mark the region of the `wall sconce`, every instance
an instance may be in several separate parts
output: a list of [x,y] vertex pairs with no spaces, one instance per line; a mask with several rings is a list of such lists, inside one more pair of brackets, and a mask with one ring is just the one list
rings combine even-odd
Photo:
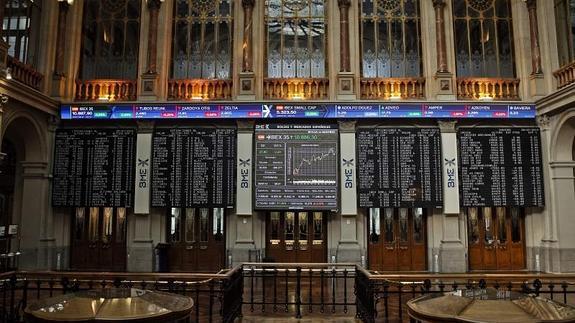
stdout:
[[12,79],[11,68],[9,67],[8,66],[5,70],[5,76],[7,80],[11,80]]
[[480,93],[479,96],[478,100],[483,101],[492,101],[494,100],[493,96],[492,96],[488,93]]
[[392,93],[389,98],[389,100],[401,100],[402,98],[401,93],[395,92],[397,93]]

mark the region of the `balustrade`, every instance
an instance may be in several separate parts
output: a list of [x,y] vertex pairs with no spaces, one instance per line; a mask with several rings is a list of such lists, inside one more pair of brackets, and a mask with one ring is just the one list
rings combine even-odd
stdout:
[[326,78],[287,79],[281,78],[269,78],[264,80],[264,97],[267,99],[309,99],[316,100],[327,99],[329,88],[329,80]]
[[20,82],[37,90],[41,90],[42,83],[44,76],[29,65],[21,62],[13,57],[9,56],[7,58],[7,67],[10,68],[11,77],[15,80]]
[[557,81],[557,88],[559,89],[564,87],[575,82],[575,61],[561,68],[553,73]]
[[459,99],[486,100],[519,100],[519,79],[499,78],[471,78],[457,78],[457,94]]
[[95,80],[76,80],[76,90],[75,101],[95,101],[99,100],[106,101],[132,101],[136,100],[137,94],[137,85],[135,80],[106,80],[99,79]]
[[362,78],[360,82],[360,87],[361,99],[382,99],[386,100],[391,99],[425,99],[425,78]]
[[232,80],[228,79],[218,79],[214,80],[204,79],[183,79],[179,80],[168,80],[168,100],[229,100],[232,96]]

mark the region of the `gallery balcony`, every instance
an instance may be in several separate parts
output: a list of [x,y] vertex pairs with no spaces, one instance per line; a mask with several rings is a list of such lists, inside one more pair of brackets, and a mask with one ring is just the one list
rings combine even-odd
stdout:
[[137,80],[103,79],[93,79],[91,80],[76,80],[75,99],[77,101],[135,101],[137,97]]
[[575,61],[567,65],[562,67],[553,73],[556,79],[557,83],[557,88],[560,89],[566,86],[575,82]]
[[44,76],[29,65],[21,62],[17,59],[11,56],[7,56],[7,78],[9,77],[32,88],[37,90],[41,90],[42,83],[44,78]]
[[328,98],[329,90],[329,79],[325,78],[266,78],[264,81],[264,96],[266,99],[287,100],[322,100]]
[[360,87],[361,99],[373,100],[406,99],[425,99],[425,78],[362,78],[360,82]]
[[170,79],[168,82],[168,100],[175,100],[184,101],[193,100],[228,100],[232,99],[233,83],[231,79]]
[[457,98],[464,100],[486,100],[509,101],[520,100],[519,91],[519,79],[511,78],[488,78],[466,77],[457,77]]

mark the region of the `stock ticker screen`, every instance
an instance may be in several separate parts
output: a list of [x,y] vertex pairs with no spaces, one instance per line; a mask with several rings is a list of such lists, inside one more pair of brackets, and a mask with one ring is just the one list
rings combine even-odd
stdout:
[[326,210],[338,210],[338,130],[336,125],[278,125],[264,124],[256,125],[254,141],[255,159],[255,209]]

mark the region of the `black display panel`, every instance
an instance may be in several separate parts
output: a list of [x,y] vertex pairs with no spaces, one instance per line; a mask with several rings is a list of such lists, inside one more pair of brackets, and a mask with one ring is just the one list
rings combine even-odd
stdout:
[[338,130],[336,126],[330,125],[256,125],[255,136],[255,209],[331,210],[338,210]]
[[442,198],[441,143],[440,130],[433,128],[360,128],[356,133],[356,148],[358,159],[358,183],[359,207],[439,207],[443,205]]
[[544,201],[542,160],[539,128],[463,128],[458,131],[459,153],[461,205],[466,207],[487,206],[533,207],[538,206],[544,206]]
[[101,207],[129,207],[133,206],[136,138],[136,129],[103,129],[83,128],[81,129],[57,129],[55,137],[55,145],[52,194],[52,206],[57,207]]
[[235,201],[236,145],[237,145],[236,130],[231,128],[191,127],[189,128],[156,128],[152,141],[152,151],[151,206],[156,207],[226,207],[233,206]]

